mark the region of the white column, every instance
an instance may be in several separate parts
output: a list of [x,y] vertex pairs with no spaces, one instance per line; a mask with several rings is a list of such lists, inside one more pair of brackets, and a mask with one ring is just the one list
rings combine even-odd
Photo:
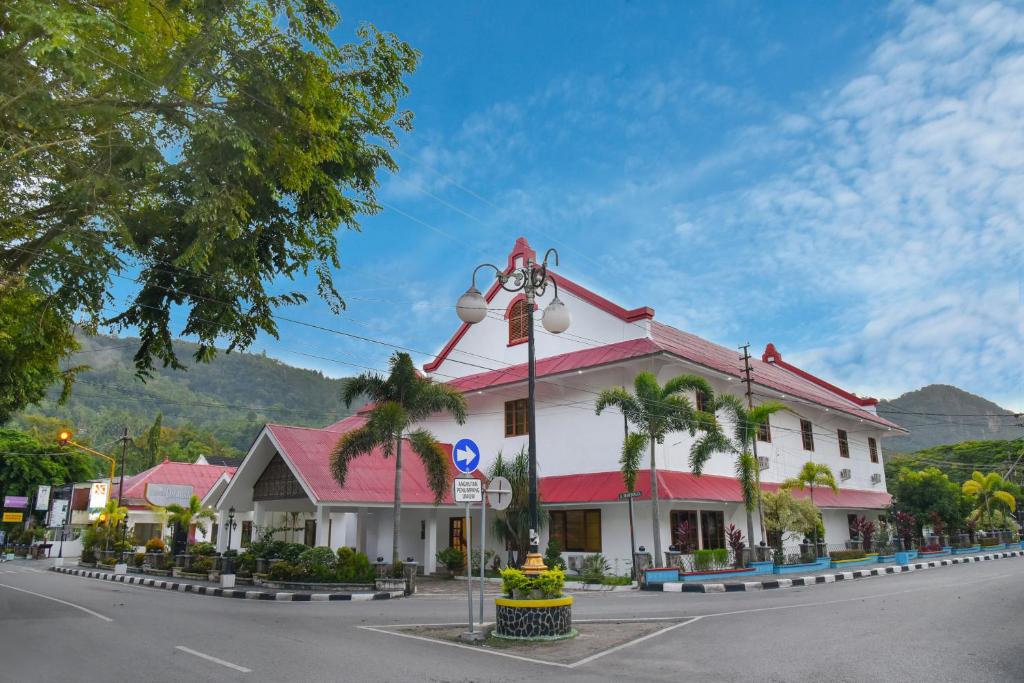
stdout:
[[216,522],[218,526],[218,535],[216,549],[219,552],[224,552],[226,550],[227,532],[226,526],[227,522],[227,517],[226,513],[218,510]]
[[357,551],[367,553],[367,542],[368,510],[364,507],[358,508],[357,519]]
[[436,572],[437,564],[436,558],[437,546],[437,511],[432,511],[427,514],[425,537],[423,541],[423,556],[421,561],[426,574],[431,574]]
[[696,511],[697,523],[697,533],[698,549],[703,549],[702,517],[702,510],[698,508]]
[[328,507],[318,504],[316,512],[316,546],[329,546],[328,536],[330,515],[330,511]]

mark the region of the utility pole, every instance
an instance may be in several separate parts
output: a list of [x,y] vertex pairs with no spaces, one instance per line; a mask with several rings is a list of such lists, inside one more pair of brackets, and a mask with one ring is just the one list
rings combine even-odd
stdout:
[[[744,352],[740,358],[744,364],[743,369],[748,412],[753,409],[752,369],[750,363],[749,347],[751,343],[747,343],[739,347]],[[759,435],[755,430],[752,440],[752,451],[756,465],[756,479],[759,498],[761,493],[760,480],[760,463],[757,446]],[[759,502],[758,506],[759,526],[762,540],[766,541],[762,507]],[[753,527],[750,517],[750,512],[748,512],[748,527]],[[753,548],[755,543],[751,537],[748,544]],[[748,424],[744,425],[744,430],[750,430],[749,420]]]
[[[121,473],[119,481],[119,490],[117,508],[123,505],[123,489],[125,474],[126,453],[129,440],[128,426],[123,428],[123,434],[120,440],[122,445],[121,466]],[[126,510],[125,518],[122,521],[122,537],[121,548],[119,558],[119,564],[125,564],[124,551],[124,545],[126,541],[127,527],[128,518],[127,515],[127,506],[125,506]]]

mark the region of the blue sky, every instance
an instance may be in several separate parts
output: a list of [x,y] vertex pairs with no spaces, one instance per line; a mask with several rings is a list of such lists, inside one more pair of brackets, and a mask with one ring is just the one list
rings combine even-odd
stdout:
[[[285,314],[426,351],[436,351],[456,327],[453,305],[477,262],[501,260],[519,234],[539,248],[556,245],[562,253],[562,271],[627,307],[651,305],[661,320],[731,347],[749,340],[757,350],[772,340],[787,359],[862,394],[891,397],[928,383],[952,383],[1015,409],[1024,409],[1024,280],[1022,274],[1024,196],[1024,6],[993,3],[659,3],[637,2],[517,3],[395,3],[378,1],[339,4],[345,21],[334,36],[348,42],[360,20],[397,34],[424,53],[406,104],[416,115],[415,130],[401,139],[398,176],[381,178],[382,214],[364,220],[363,232],[341,234],[341,289],[350,307],[338,318],[317,301]],[[280,341],[262,337],[253,347],[292,364],[348,375],[354,368],[294,352],[383,368],[388,349],[282,323]]]

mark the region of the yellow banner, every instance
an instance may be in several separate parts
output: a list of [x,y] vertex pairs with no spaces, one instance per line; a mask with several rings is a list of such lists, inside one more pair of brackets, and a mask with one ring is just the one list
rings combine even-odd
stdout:
[[2,522],[5,523],[11,522],[16,523],[23,521],[23,513],[19,512],[4,512],[2,518]]

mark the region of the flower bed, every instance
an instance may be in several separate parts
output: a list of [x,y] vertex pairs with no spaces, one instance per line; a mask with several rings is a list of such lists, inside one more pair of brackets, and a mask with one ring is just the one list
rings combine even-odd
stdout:
[[276,580],[257,576],[251,581],[255,585],[289,591],[307,591],[321,593],[346,592],[373,592],[375,588],[374,583],[343,583],[309,582]]
[[577,634],[572,625],[572,610],[573,598],[562,595],[564,584],[564,572],[557,567],[534,576],[528,576],[516,569],[507,569],[502,571],[503,587],[507,597],[496,599],[496,622],[493,637],[518,640],[554,640],[573,637]]

